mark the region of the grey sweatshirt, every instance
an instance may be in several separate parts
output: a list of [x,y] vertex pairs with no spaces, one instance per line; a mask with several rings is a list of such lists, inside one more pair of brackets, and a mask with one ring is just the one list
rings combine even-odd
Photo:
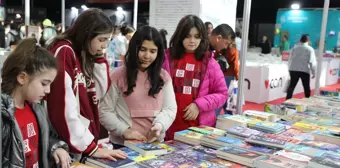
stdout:
[[294,71],[305,72],[309,74],[312,72],[312,74],[315,74],[316,64],[317,63],[314,49],[306,43],[305,43],[295,46],[292,50],[291,55],[289,59],[289,69],[290,71]]

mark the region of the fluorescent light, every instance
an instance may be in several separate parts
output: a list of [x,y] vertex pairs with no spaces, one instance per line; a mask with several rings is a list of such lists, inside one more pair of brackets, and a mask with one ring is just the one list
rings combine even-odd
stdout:
[[73,11],[77,10],[77,8],[73,7],[71,7],[72,12]]
[[119,12],[123,11],[123,8],[122,7],[117,7],[117,11],[121,11]]
[[85,5],[81,5],[81,7],[83,10],[87,10],[89,8]]
[[294,4],[292,4],[291,7],[293,10],[297,10],[300,9],[300,5],[296,3]]

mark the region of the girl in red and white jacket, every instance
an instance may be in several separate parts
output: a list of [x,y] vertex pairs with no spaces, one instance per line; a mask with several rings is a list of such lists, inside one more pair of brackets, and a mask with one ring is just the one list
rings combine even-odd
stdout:
[[105,51],[113,31],[113,27],[111,22],[107,16],[99,9],[89,9],[81,14],[77,19],[73,26],[56,39],[50,44],[49,49],[57,59],[58,67],[58,73],[56,78],[51,87],[51,92],[47,99],[47,104],[50,118],[53,125],[63,140],[69,143],[70,151],[78,156],[90,156],[115,160],[115,158],[125,158],[126,154],[118,150],[98,149],[97,143],[100,131],[100,125],[98,113],[98,100],[103,97],[108,90],[110,84],[108,64],[104,56]]

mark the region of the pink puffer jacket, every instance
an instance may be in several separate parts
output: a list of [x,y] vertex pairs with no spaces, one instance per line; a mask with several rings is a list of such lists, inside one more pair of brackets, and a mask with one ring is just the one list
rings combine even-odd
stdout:
[[[202,78],[199,88],[198,98],[194,101],[197,105],[200,111],[199,118],[199,124],[209,126],[215,126],[216,122],[216,115],[215,110],[220,107],[225,103],[228,96],[228,88],[227,88],[223,73],[219,65],[213,57],[213,55],[207,52],[206,57],[203,61]],[[168,49],[165,53],[165,59],[163,64],[163,68],[171,75],[171,58]]]

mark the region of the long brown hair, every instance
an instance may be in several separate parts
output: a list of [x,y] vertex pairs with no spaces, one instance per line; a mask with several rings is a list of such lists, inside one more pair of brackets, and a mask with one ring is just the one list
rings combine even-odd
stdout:
[[20,42],[17,46],[15,50],[8,56],[3,65],[1,77],[2,77],[2,82],[1,86],[2,92],[6,94],[11,95],[13,91],[18,85],[17,76],[22,72],[24,72],[31,76],[33,76],[45,69],[57,69],[57,64],[55,59],[53,55],[47,50],[37,45],[37,40],[34,38],[28,38],[30,39],[25,39]]
[[72,26],[59,36],[56,37],[48,47],[50,50],[58,42],[63,40],[67,40],[71,41],[73,49],[78,57],[80,58],[82,67],[84,70],[84,74],[86,78],[91,79],[93,75],[93,70],[95,61],[94,60],[94,56],[90,54],[89,49],[90,44],[93,39],[97,36],[101,34],[113,33],[113,25],[110,19],[106,16],[102,10],[94,8],[87,10],[80,14],[75,22]]

